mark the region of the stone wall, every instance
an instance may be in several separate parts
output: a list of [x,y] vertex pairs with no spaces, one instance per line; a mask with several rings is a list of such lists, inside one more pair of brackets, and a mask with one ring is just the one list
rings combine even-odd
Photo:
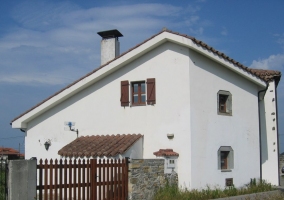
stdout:
[[168,181],[170,185],[171,184],[178,184],[178,175],[174,172],[171,174],[164,174],[164,159],[133,159],[130,161],[129,168],[129,199],[134,200],[151,200],[156,192],[159,188],[164,186]]

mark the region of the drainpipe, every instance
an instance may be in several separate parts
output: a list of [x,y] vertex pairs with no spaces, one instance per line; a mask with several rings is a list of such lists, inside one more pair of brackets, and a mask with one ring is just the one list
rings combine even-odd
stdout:
[[268,88],[269,84],[267,84],[266,88],[264,90],[260,90],[258,93],[258,109],[259,125],[259,140],[260,156],[260,181],[262,181],[262,148],[261,141],[262,143],[261,136],[261,125],[260,110],[260,100],[261,102],[259,94],[263,92],[267,93],[266,92]]
[[278,164],[278,184],[280,187],[280,180],[279,176],[280,178],[280,173],[279,169],[280,165],[279,160],[279,137],[278,122],[278,107],[277,94],[277,90],[276,86],[277,87],[275,83],[275,96],[276,112],[276,120],[277,136],[277,148],[278,146],[277,150]]

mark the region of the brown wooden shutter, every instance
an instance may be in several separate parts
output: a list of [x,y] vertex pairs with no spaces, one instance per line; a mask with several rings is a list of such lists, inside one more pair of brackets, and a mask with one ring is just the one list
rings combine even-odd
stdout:
[[148,79],[147,80],[147,104],[152,105],[152,104],[156,104],[156,100],[155,87],[155,78],[150,78]]
[[121,81],[121,97],[120,102],[121,100],[121,106],[129,106],[129,81]]

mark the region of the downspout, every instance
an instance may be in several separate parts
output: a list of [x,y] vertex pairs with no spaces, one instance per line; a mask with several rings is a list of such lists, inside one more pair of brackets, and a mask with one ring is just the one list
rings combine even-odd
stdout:
[[278,184],[280,187],[280,177],[279,179],[280,175],[280,173],[279,166],[280,168],[279,155],[279,137],[278,122],[278,107],[277,94],[277,90],[276,86],[277,87],[275,83],[275,96],[276,112],[276,120],[277,136],[277,149],[278,153],[277,151],[278,163]]
[[258,93],[258,110],[259,126],[259,141],[260,157],[260,181],[262,181],[262,148],[261,141],[262,143],[261,136],[261,125],[260,110],[260,100],[261,102],[259,94],[263,92],[267,93],[266,92],[268,88],[269,84],[267,84],[265,89],[264,90],[260,90]]

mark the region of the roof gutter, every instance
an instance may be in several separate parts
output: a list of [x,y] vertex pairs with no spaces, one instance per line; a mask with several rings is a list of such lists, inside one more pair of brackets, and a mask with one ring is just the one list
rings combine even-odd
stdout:
[[258,110],[259,126],[259,143],[260,159],[260,181],[262,181],[262,147],[261,142],[262,144],[261,135],[261,125],[260,110],[260,100],[261,102],[263,99],[261,100],[260,97],[260,93],[264,93],[262,92],[266,93],[267,89],[268,89],[269,83],[267,83],[266,88],[264,90],[260,90],[258,93]]

